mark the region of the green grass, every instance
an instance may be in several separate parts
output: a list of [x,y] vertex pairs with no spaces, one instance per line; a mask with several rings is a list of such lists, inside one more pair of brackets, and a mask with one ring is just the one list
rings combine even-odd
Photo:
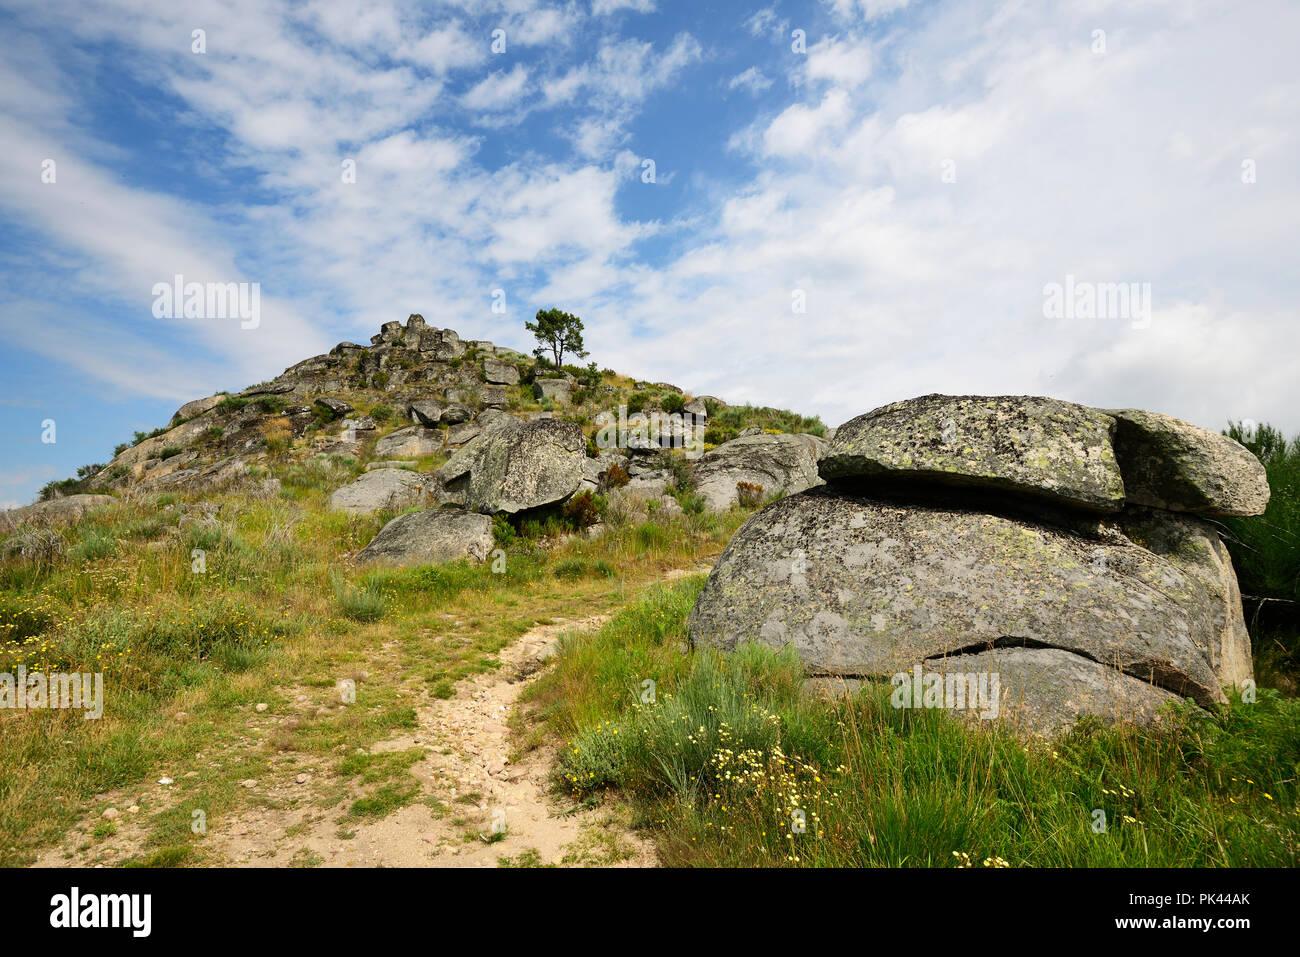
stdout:
[[[157,812],[141,817],[145,835],[131,861],[192,865],[210,862],[203,837],[190,832],[190,811],[201,807],[213,822],[266,793],[239,786],[245,778],[266,782],[329,766],[418,725],[412,694],[450,699],[462,679],[499,668],[498,651],[520,634],[555,617],[577,618],[617,608],[628,587],[717,553],[744,516],[738,512],[709,527],[681,522],[657,535],[611,520],[603,538],[550,542],[546,548],[515,536],[500,575],[490,563],[399,569],[363,568],[340,559],[367,544],[389,515],[356,516],[327,509],[328,494],[358,464],[349,460],[308,460],[279,473],[294,478],[278,498],[248,500],[237,492],[141,497],[97,509],[75,526],[38,531],[42,547],[27,548],[30,531],[0,532],[0,670],[103,672],[105,715],[96,722],[68,712],[0,712],[0,867],[30,863],[41,850],[68,837],[94,864],[100,847],[121,842],[92,836],[105,806],[133,802]],[[356,774],[339,774],[332,812],[355,824],[421,799],[408,774],[365,783]],[[173,808],[150,808],[161,775],[172,777]],[[355,681],[356,702],[342,703],[341,680]],[[259,719],[253,708],[269,701],[277,720]],[[204,550],[206,571],[194,571],[193,549]],[[263,724],[261,734],[249,743],[250,723]]]
[[819,417],[808,417],[786,410],[748,405],[721,406],[708,401],[707,406],[709,415],[705,440],[709,444],[719,444],[735,437],[737,433],[749,428],[757,428],[785,433],[808,433],[819,436],[825,436],[826,427]]
[[[1089,720],[1053,743],[1027,744],[1000,728],[973,728],[946,714],[890,708],[888,685],[837,702],[800,696],[802,669],[794,656],[751,646],[726,657],[710,652],[683,653],[687,616],[704,579],[700,577],[653,589],[595,634],[565,641],[557,666],[528,693],[562,743],[555,784],[576,798],[609,792],[629,800],[670,866],[964,866],[1131,866],[1295,866],[1300,843],[1296,782],[1300,756],[1300,703],[1265,689],[1255,705],[1234,701],[1212,716],[1187,705],[1168,714],[1165,729],[1110,728]],[[1107,817],[1105,833],[1093,832],[1098,809]]]

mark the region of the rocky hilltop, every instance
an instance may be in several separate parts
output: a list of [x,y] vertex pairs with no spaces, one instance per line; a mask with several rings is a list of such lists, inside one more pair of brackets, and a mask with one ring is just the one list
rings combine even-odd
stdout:
[[[10,522],[72,518],[110,493],[133,495],[167,491],[200,494],[239,487],[257,495],[276,494],[275,469],[312,460],[355,463],[360,474],[333,492],[331,508],[356,513],[419,508],[459,510],[481,516],[529,514],[557,508],[585,492],[602,493],[633,507],[680,511],[683,471],[675,460],[690,459],[695,500],[701,508],[728,509],[742,493],[762,496],[798,492],[820,482],[815,461],[825,442],[819,436],[712,425],[711,418],[728,405],[710,396],[691,397],[670,383],[648,383],[597,369],[554,368],[520,352],[428,325],[419,314],[404,323],[386,322],[366,346],[344,341],[325,354],[299,362],[274,379],[238,392],[199,398],[181,405],[166,427],[119,448],[113,460],[81,483],[78,493],[9,513]],[[419,519],[423,535],[454,529],[459,545],[399,555],[390,541],[378,542],[364,557],[393,562],[480,554],[486,521],[445,513]],[[410,535],[411,521],[392,533]],[[825,431],[816,420],[806,420],[816,431]]]
[[1144,411],[1092,409],[1047,398],[931,395],[887,406],[844,423],[818,461],[827,485],[785,498],[754,515],[731,539],[693,610],[689,628],[695,645],[729,649],[750,641],[798,650],[813,685],[840,687],[914,673],[999,676],[1001,699],[995,711],[1031,732],[1055,732],[1084,714],[1149,720],[1161,704],[1187,696],[1206,706],[1225,700],[1223,689],[1252,679],[1251,653],[1234,570],[1209,516],[1261,514],[1270,494],[1263,468],[1254,456],[1233,440],[1169,417]]
[[819,422],[792,417],[802,431],[747,427],[723,401],[590,368],[554,368],[522,353],[439,329],[413,314],[406,323],[387,322],[367,346],[345,342],[237,395],[214,395],[184,404],[161,431],[122,449],[75,494],[9,513],[10,522],[62,523],[119,498],[173,490],[200,497],[221,488],[276,496],[284,470],[330,462],[329,508],[346,513],[396,513],[350,561],[396,565],[488,560],[498,544],[500,517],[513,523],[563,514],[570,528],[600,535],[602,510],[615,505],[645,515],[758,507],[720,556],[690,617],[692,644],[728,650],[751,641],[799,652],[811,687],[850,688],[864,681],[897,681],[906,673],[998,677],[996,714],[1028,731],[1052,733],[1086,714],[1147,721],[1168,701],[1187,698],[1209,707],[1252,678],[1251,652],[1234,569],[1211,518],[1262,514],[1270,493],[1263,468],[1254,455],[1233,440],[1167,416],[1138,410],[1090,408],[1045,397],[926,396],[885,406],[828,431]]

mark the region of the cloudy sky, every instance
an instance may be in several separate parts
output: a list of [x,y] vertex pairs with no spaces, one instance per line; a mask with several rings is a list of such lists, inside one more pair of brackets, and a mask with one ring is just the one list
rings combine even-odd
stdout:
[[[162,425],[182,401],[260,381],[343,340],[365,342],[382,322],[420,312],[430,323],[527,350],[523,321],[553,305],[583,317],[591,356],[602,366],[706,393],[820,414],[830,425],[890,401],[924,393],[1046,394],[1096,405],[1152,407],[1216,429],[1243,418],[1300,430],[1300,66],[1294,51],[1300,8],[1293,0],[1004,2],[633,0],[449,0],[445,2],[0,0],[0,410],[0,506],[28,502],[43,483],[110,454],[133,431]],[[188,281],[259,283],[261,322],[155,317],[153,287],[179,274]],[[1121,282],[1150,292],[1117,314],[1045,316],[1045,289],[1073,277],[1076,291]],[[46,419],[56,422],[56,443],[40,441]]]

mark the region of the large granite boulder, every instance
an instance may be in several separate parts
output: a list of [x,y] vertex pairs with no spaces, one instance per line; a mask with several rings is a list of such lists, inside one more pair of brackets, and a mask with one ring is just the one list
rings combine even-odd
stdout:
[[444,408],[443,404],[431,399],[419,399],[408,404],[407,413],[413,423],[429,427],[434,427],[439,424]]
[[762,487],[764,496],[780,493],[792,494],[822,484],[818,472],[818,457],[827,446],[819,437],[807,434],[787,434],[769,435],[760,433],[733,439],[702,455],[695,464],[696,491],[705,497],[710,509],[725,510],[737,501],[737,483],[744,482]]
[[522,423],[510,416],[500,413],[495,416],[480,416],[483,432],[468,443],[441,468],[439,475],[445,487],[465,508],[489,514],[513,513],[559,502],[577,490],[583,479],[583,464],[585,457],[585,435],[576,423],[550,419]]
[[518,368],[513,364],[490,357],[486,357],[482,360],[486,382],[497,385],[518,385],[520,380]]
[[410,566],[445,563],[463,559],[483,562],[494,548],[491,519],[487,515],[456,509],[434,509],[406,513],[390,521],[356,557],[357,562],[374,562],[394,566]]
[[1118,423],[1115,439],[1115,448],[1124,479],[1125,492],[1128,502],[1213,516],[1248,516],[1264,514],[1270,495],[1266,471],[1259,458],[1233,439],[1166,415],[1142,410],[1108,410]]
[[384,458],[418,458],[436,455],[443,449],[444,437],[441,430],[418,425],[414,425],[398,429],[383,436],[377,441],[374,450],[376,456]]
[[927,662],[1008,647],[1054,648],[1207,705],[1223,700],[1223,689],[1251,676],[1251,652],[1229,554],[1212,527],[1195,518],[1135,507],[1111,519],[1037,506],[1031,513],[968,507],[952,492],[922,503],[861,496],[825,487],[784,499],[760,511],[737,532],[717,562],[689,621],[693,643],[727,650],[751,640],[779,648],[792,643],[813,675],[885,678]]
[[330,509],[356,513],[365,513],[381,510],[402,509],[427,502],[433,490],[429,481],[418,473],[404,469],[382,468],[365,473],[352,482],[336,490],[330,498]]
[[889,405],[853,419],[839,427],[820,463],[820,475],[828,481],[899,482],[985,487],[1037,497],[1095,511],[1116,512],[1125,505],[1124,482],[1111,441],[1116,421],[1104,412],[1050,398],[929,395]]

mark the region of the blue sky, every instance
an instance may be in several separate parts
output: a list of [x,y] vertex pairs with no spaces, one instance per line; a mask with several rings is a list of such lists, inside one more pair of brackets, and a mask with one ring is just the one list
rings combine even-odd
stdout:
[[[1300,27],[1295,3],[1135,2],[954,3],[895,0],[753,3],[635,0],[382,3],[0,0],[0,405],[5,411],[0,506],[28,502],[43,483],[109,457],[115,443],[164,423],[182,401],[263,380],[341,340],[365,342],[382,322],[416,313],[468,336],[528,348],[522,325],[539,307],[560,306],[584,317],[591,356],[602,366],[724,397],[817,412],[832,425],[883,403],[931,391],[1048,394],[1094,405],[1152,407],[1218,429],[1231,417],[1297,429],[1300,72],[1290,46]],[[193,282],[259,282],[262,322],[154,318],[152,287],[180,273]],[[1150,284],[1150,320],[1044,318],[1044,286],[1070,275],[1083,282]],[[506,290],[507,314],[491,312],[493,289]],[[41,442],[44,420],[56,421],[57,442]],[[342,182],[342,161],[355,161],[356,183]],[[642,182],[643,160],[655,161],[655,183]],[[493,30],[504,30],[505,51],[492,52]],[[55,182],[42,182],[43,161],[53,159]]]

